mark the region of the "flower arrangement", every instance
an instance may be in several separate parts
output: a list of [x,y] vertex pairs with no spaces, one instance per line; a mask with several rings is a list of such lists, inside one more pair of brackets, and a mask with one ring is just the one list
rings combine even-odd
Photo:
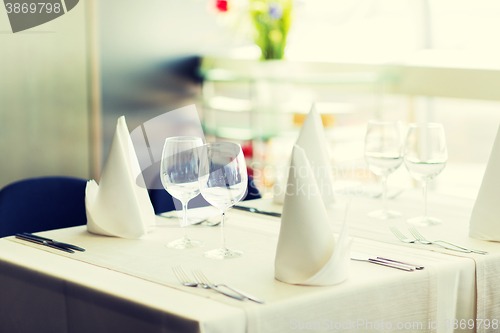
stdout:
[[287,36],[291,25],[292,0],[282,0],[278,1],[272,0],[251,0],[250,11],[251,15],[256,31],[254,41],[260,47],[262,54],[262,59],[283,59],[286,43]]
[[[229,22],[238,30],[247,32],[261,50],[261,59],[265,60],[276,59],[283,59],[288,34],[292,21],[293,0],[213,0],[211,7],[211,11],[215,11],[218,15],[222,15],[232,17],[225,22]],[[250,21],[250,29],[240,28]]]

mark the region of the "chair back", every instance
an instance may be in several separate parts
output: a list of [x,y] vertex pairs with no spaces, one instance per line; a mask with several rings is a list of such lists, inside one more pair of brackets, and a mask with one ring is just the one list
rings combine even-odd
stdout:
[[82,225],[86,224],[85,195],[86,180],[68,177],[44,177],[21,180],[8,185],[0,191],[0,238],[22,232],[36,232]]

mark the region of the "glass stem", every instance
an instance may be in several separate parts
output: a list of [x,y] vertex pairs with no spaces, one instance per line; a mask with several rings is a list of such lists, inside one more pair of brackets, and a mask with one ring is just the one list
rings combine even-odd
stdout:
[[225,223],[225,211],[222,212],[221,229],[221,250],[226,251],[227,249],[225,235],[224,229]]
[[428,182],[426,181],[424,181],[422,185],[423,193],[424,207],[424,211],[423,215],[426,220],[427,220],[428,215],[427,214],[427,188]]
[[381,180],[382,182],[382,187],[383,205],[383,211],[386,212],[388,211],[387,206],[387,176],[382,176]]
[[187,230],[186,228],[188,224],[187,213],[188,202],[182,202],[183,216],[182,224],[181,227],[182,227],[184,231],[184,235],[183,238],[185,241],[189,241],[189,238],[187,234]]

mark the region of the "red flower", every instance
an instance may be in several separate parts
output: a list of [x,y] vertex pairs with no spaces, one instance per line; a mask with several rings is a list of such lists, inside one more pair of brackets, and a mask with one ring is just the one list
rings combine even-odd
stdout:
[[216,0],[215,3],[216,7],[219,12],[227,12],[228,10],[228,1],[226,0]]
[[242,145],[242,151],[246,159],[247,158],[252,158],[253,156],[253,149],[252,142],[245,143],[247,144]]

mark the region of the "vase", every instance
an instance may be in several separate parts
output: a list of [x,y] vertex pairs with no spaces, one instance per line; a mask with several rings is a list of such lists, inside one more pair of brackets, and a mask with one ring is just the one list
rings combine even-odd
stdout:
[[293,86],[292,82],[293,74],[293,69],[290,63],[284,60],[265,60],[256,62],[252,66],[253,85],[252,90],[252,102],[255,113],[255,128],[259,137],[270,138],[291,127],[291,118],[287,108],[293,92]]
[[292,21],[292,16],[293,0],[251,0],[250,12],[255,29],[254,40],[261,50],[261,60],[283,59],[286,45],[287,37]]

